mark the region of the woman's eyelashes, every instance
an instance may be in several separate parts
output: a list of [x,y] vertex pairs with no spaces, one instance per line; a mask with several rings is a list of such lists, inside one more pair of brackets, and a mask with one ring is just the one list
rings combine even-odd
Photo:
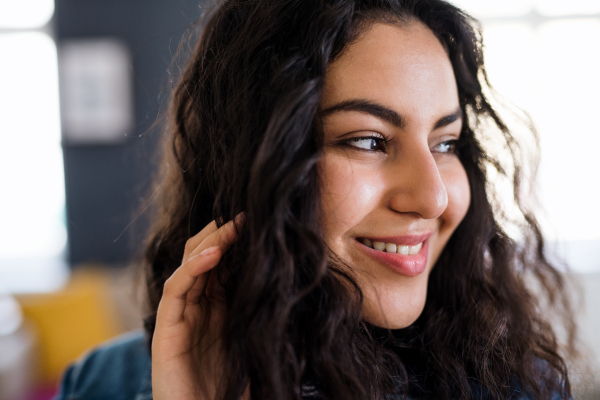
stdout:
[[[342,145],[349,146],[360,151],[377,152],[386,152],[388,143],[391,143],[391,138],[379,136],[367,136],[365,137],[357,137],[345,140],[341,142]],[[459,139],[454,139],[450,140],[447,140],[440,143],[431,148],[431,151],[435,153],[448,154],[455,154],[456,152]]]
[[342,142],[345,145],[358,149],[358,150],[375,152],[379,151],[384,152],[386,151],[386,145],[390,142],[389,138],[381,136],[367,136],[365,137],[358,137],[349,139]]

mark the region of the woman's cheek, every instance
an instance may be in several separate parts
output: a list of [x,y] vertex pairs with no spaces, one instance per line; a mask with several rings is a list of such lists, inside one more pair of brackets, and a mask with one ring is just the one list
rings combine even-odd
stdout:
[[322,159],[320,167],[322,206],[324,213],[323,227],[327,236],[340,238],[345,233],[358,224],[378,203],[382,184],[378,175],[370,168],[358,162],[354,162],[346,157],[341,157],[334,154],[329,154]]

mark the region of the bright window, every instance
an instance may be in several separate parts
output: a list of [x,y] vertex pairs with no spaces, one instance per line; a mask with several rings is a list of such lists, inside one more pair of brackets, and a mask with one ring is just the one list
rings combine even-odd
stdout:
[[52,17],[54,12],[54,0],[0,0],[0,28],[38,28],[47,24]]
[[600,41],[600,2],[585,0],[558,1],[550,0],[520,1],[472,0],[455,0],[455,4],[482,21],[486,64],[492,85],[505,98],[531,115],[540,136],[542,158],[538,175],[539,195],[544,211],[539,214],[546,235],[577,272],[600,271],[600,254],[597,250],[600,245],[600,213],[595,211],[600,197],[599,172],[597,150],[600,146],[600,125],[597,121],[600,104],[600,52],[597,45]]
[[593,0],[571,0],[567,1],[563,0],[535,0],[535,9],[544,15],[551,16],[556,16],[560,17],[564,16],[582,14],[580,15],[600,14],[600,2]]
[[530,11],[533,6],[533,0],[505,0],[501,1],[495,0],[456,0],[451,2],[477,18],[504,17],[511,17],[523,15]]
[[0,56],[5,62],[0,63],[0,179],[3,195],[0,201],[0,291],[23,292],[42,291],[56,289],[65,281],[67,273],[64,254],[66,244],[65,211],[65,195],[59,106],[57,52],[55,43],[46,25],[54,10],[54,1],[16,1],[0,0]]

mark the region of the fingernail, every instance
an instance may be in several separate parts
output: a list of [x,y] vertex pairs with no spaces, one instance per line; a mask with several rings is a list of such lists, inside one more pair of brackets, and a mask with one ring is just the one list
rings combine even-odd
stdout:
[[245,220],[245,214],[244,212],[240,212],[240,213],[236,215],[234,219],[235,219],[236,223],[243,223]]
[[200,255],[202,255],[206,256],[211,255],[217,252],[219,248],[219,246],[214,246],[206,249],[201,252]]

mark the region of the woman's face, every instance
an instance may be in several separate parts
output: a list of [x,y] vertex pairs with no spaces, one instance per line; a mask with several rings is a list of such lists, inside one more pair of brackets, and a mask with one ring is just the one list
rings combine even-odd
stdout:
[[377,23],[363,33],[327,70],[322,108],[324,112],[324,153],[320,166],[324,234],[326,242],[332,251],[354,269],[359,284],[364,294],[364,318],[375,325],[394,329],[406,327],[413,323],[423,310],[429,274],[450,237],[466,214],[470,201],[470,190],[465,170],[453,150],[461,131],[462,121],[455,79],[450,61],[442,45],[430,30],[419,21],[401,27]]

